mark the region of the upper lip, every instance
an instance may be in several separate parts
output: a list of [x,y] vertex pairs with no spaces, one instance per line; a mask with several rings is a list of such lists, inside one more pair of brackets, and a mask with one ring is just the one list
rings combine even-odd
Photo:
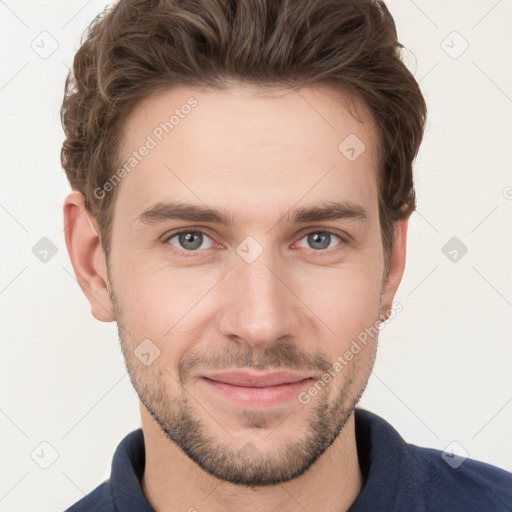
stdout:
[[244,371],[229,371],[201,375],[208,379],[236,386],[253,387],[265,387],[295,383],[311,378],[311,375],[305,375],[300,373],[287,371],[282,371],[259,373]]

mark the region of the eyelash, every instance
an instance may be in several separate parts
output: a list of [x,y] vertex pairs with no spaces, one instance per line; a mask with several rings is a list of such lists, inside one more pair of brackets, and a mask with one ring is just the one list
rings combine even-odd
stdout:
[[[165,236],[163,243],[169,250],[175,254],[181,255],[185,254],[185,257],[200,257],[209,249],[187,251],[178,249],[170,244],[169,241],[173,238],[184,233],[198,233],[204,235],[209,238],[214,242],[213,238],[206,233],[206,232],[199,229],[181,229],[181,230],[173,232]],[[332,231],[325,229],[314,229],[303,234],[299,239],[299,241],[313,233],[327,233],[339,240],[338,246],[329,249],[315,250],[310,248],[310,252],[314,253],[317,256],[321,256],[334,250],[341,244],[346,243],[342,236]]]

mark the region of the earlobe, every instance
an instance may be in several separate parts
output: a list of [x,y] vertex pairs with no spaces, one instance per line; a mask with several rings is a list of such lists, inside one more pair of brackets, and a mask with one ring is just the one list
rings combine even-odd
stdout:
[[96,223],[90,218],[90,214],[86,209],[83,195],[77,191],[73,191],[66,197],[63,208],[65,239],[68,252],[76,277],[81,288],[91,305],[91,312],[96,319],[106,322],[114,321],[115,317],[108,287],[108,278],[105,257]]
[[381,297],[381,321],[384,321],[389,316],[394,297],[399,286],[404,272],[406,259],[406,248],[408,223],[409,217],[398,221],[394,224],[394,241],[391,249],[388,266],[388,273],[386,281],[383,285]]

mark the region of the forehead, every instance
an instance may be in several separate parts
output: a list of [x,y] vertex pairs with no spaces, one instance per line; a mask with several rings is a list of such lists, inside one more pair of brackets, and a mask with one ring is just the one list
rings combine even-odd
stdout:
[[[324,200],[342,199],[376,204],[377,139],[370,116],[364,104],[325,86],[306,87],[295,91],[291,89],[233,85],[222,89],[177,87],[154,94],[138,104],[126,121],[121,156],[126,171],[119,185],[116,211],[124,216],[134,216],[156,201],[171,200],[201,202],[213,207],[226,206],[243,216],[249,207],[258,207],[264,211],[284,210],[300,201],[311,203],[317,198]],[[357,108],[358,120],[353,116],[351,107]]]

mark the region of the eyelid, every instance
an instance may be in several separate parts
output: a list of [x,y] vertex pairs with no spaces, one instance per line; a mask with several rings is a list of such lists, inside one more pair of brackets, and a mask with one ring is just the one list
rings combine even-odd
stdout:
[[297,238],[300,239],[307,235],[311,233],[323,233],[325,232],[336,236],[345,242],[352,237],[347,233],[335,228],[326,227],[322,226],[313,226],[305,228],[298,233]]
[[202,226],[198,226],[196,227],[192,227],[176,228],[172,230],[166,232],[158,238],[163,242],[166,242],[172,237],[181,233],[199,233],[203,234],[207,236],[211,239],[214,240],[213,236],[209,234],[209,228]]

